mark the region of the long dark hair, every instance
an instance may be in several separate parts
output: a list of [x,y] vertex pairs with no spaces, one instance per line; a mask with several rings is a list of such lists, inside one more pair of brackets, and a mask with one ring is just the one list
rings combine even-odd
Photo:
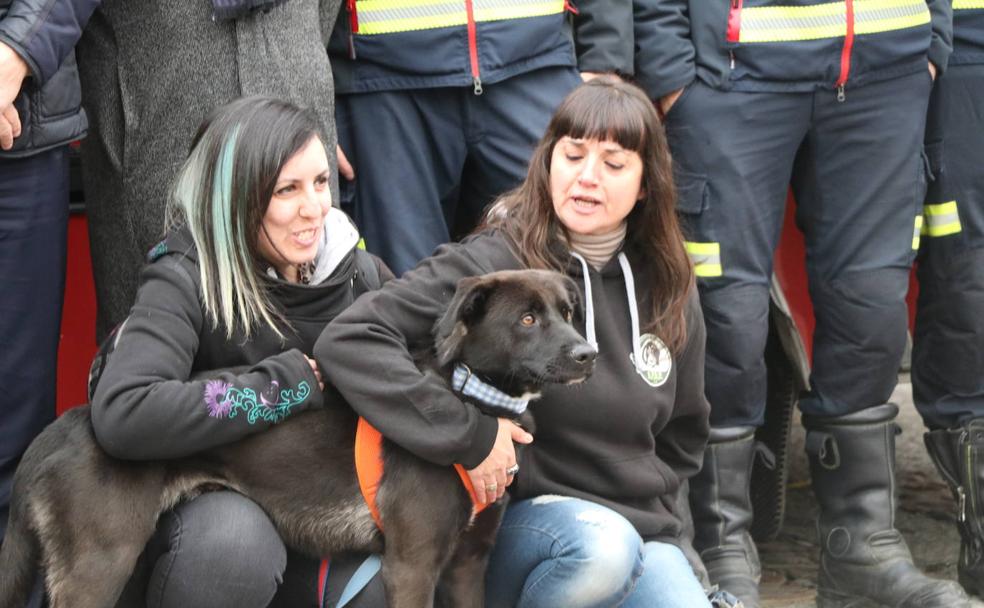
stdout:
[[255,325],[261,321],[281,334],[275,321],[277,314],[271,304],[263,277],[265,263],[259,251],[259,231],[283,166],[314,137],[322,138],[320,121],[313,112],[278,99],[266,97],[247,97],[230,102],[212,111],[199,128],[194,138],[188,158],[178,174],[168,206],[168,224],[172,227],[183,224],[189,229],[197,249],[205,311],[215,327],[223,325],[229,337],[238,325],[248,337]]
[[645,330],[660,336],[673,352],[679,352],[686,339],[685,309],[688,295],[694,284],[694,270],[686,250],[675,208],[676,199],[669,149],[655,107],[642,90],[613,76],[601,76],[581,85],[566,97],[556,111],[532,156],[527,177],[519,187],[495,201],[480,230],[491,227],[500,229],[507,237],[524,263],[531,268],[566,269],[570,233],[555,214],[550,191],[550,166],[553,149],[563,137],[611,141],[640,155],[643,167],[641,188],[644,195],[627,218],[626,245],[643,253],[651,292],[645,299],[650,305],[645,318]]

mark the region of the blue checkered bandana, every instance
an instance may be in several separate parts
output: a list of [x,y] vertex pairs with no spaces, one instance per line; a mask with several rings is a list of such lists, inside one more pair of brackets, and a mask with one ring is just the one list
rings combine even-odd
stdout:
[[489,406],[509,411],[518,416],[526,411],[528,404],[528,400],[509,396],[500,390],[482,381],[465,365],[458,363],[454,370],[452,380],[452,389],[465,396],[471,397]]

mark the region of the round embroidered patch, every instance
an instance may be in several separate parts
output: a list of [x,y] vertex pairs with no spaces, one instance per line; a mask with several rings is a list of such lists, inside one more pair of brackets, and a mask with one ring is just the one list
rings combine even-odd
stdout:
[[652,387],[663,386],[669,377],[672,369],[672,357],[669,350],[659,338],[652,334],[647,334],[640,335],[641,364],[636,364],[633,353],[629,353],[630,360],[635,364],[638,373]]

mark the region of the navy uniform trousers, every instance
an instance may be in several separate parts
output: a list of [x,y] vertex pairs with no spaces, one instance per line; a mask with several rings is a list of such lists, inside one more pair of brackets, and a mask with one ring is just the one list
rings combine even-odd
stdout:
[[984,104],[984,64],[951,65],[934,88],[927,126],[926,150],[934,175],[926,199],[923,232],[918,261],[919,294],[914,339],[912,375],[915,402],[928,427],[934,429],[955,427],[974,417],[984,417]]
[[354,183],[340,178],[342,205],[358,225],[368,250],[381,257],[398,276],[441,245],[470,231],[481,217],[482,209],[498,195],[518,185],[526,175],[529,158],[558,104],[582,81],[573,66],[543,68],[484,86],[482,95],[475,95],[471,86],[387,91],[338,95],[336,103],[336,125],[340,145],[356,171]]
[[0,158],[0,539],[5,534],[14,472],[24,451],[37,434],[55,418],[56,367],[65,273],[69,188],[67,147],[61,147],[24,158]]
[[906,341],[908,276],[915,253],[914,231],[921,213],[927,177],[922,142],[932,76],[926,71],[847,89],[843,102],[832,89],[783,93],[722,92],[697,81],[689,86],[667,115],[667,134],[674,157],[680,208],[691,256],[695,263],[707,330],[706,392],[712,406],[711,423],[714,427],[758,426],[763,423],[766,394],[766,374],[763,356],[768,327],[769,287],[774,255],[782,225],[788,188],[791,182],[797,202],[797,222],[805,237],[809,286],[816,318],[810,393],[800,403],[803,413],[824,416],[842,415],[885,403],[894,388]]

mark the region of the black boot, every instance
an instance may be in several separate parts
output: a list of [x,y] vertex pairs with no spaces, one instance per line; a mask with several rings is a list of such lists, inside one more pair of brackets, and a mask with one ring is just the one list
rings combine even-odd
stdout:
[[819,506],[818,531],[821,548],[817,608],[850,608],[872,606],[896,608],[970,608],[970,600],[955,582],[930,578],[913,565],[908,547],[894,523],[897,494],[894,479],[896,426],[894,422],[899,408],[889,403],[839,417],[802,417],[807,431],[807,447],[814,490]]
[[761,575],[761,569],[757,550],[749,531],[753,517],[750,496],[750,483],[753,461],[756,451],[754,436],[755,429],[751,427],[711,429],[701,471],[690,483],[690,500],[695,528],[694,546],[706,566],[711,583],[741,600],[746,608],[760,608],[758,585]]
[[961,538],[960,559],[958,565],[958,580],[968,592],[984,598],[984,418],[977,418],[957,429],[932,431],[925,434],[924,439],[930,455],[958,502],[957,523]]

